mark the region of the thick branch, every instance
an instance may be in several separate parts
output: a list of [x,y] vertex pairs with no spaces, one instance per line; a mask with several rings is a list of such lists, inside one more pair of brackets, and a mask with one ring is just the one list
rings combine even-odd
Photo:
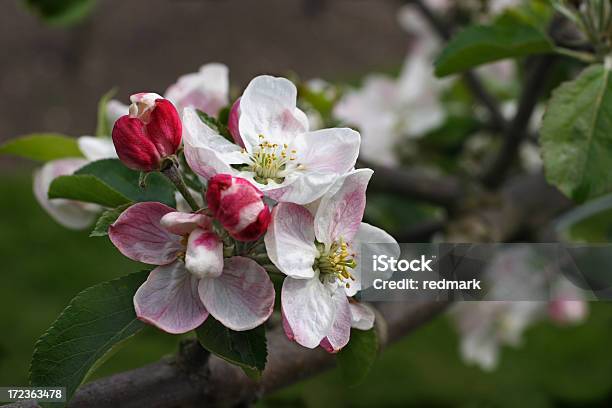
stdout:
[[463,196],[463,190],[459,180],[453,177],[441,177],[416,169],[394,168],[374,164],[360,159],[357,167],[367,167],[374,170],[374,174],[369,185],[369,191],[381,191],[404,196],[412,199],[424,201],[449,208],[455,206]]

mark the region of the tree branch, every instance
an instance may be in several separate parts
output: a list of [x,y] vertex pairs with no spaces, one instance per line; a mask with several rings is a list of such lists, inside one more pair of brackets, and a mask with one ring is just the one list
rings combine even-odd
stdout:
[[463,189],[461,184],[457,178],[449,176],[445,177],[434,176],[430,173],[417,169],[395,168],[373,164],[373,163],[360,159],[356,167],[367,167],[375,171],[369,185],[369,191],[374,191],[385,192],[404,196],[416,200],[423,201],[442,206],[446,208],[452,208],[460,201],[463,195]]
[[[479,77],[474,71],[468,71],[461,76],[464,82],[474,97],[488,110],[493,126],[498,129],[505,129],[507,126],[507,122],[500,110],[497,100],[486,90]],[[443,22],[422,0],[405,0],[406,3],[414,5],[420,12],[440,38],[446,42],[451,39],[452,33],[448,25]]]

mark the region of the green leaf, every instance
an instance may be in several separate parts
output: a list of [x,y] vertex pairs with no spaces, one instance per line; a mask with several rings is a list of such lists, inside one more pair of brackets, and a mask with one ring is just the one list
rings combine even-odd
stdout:
[[9,154],[33,160],[45,162],[52,160],[65,158],[84,157],[78,146],[77,140],[64,135],[52,133],[41,133],[39,134],[32,134],[10,140],[0,146],[0,154]]
[[219,120],[215,118],[200,110],[197,110],[197,113],[201,120],[213,130],[233,143],[233,138],[230,133],[228,127]]
[[567,240],[585,242],[600,243],[612,241],[612,195],[607,195],[598,199],[591,201],[572,210],[562,216],[556,223],[556,230]]
[[98,219],[94,228],[90,233],[89,237],[95,237],[104,236],[108,235],[108,230],[111,224],[113,224],[117,219],[131,204],[125,204],[118,207],[105,211]]
[[151,173],[147,179],[147,184],[144,189],[139,186],[140,173],[127,168],[117,159],[105,159],[90,163],[78,170],[73,175],[57,177],[52,183],[49,190],[49,198],[65,198],[94,203],[113,208],[132,202],[159,201],[175,208],[175,189],[171,182],[159,173]]
[[149,271],[141,271],[85,289],[74,298],[53,324],[36,343],[30,370],[30,382],[32,386],[41,387],[66,386],[68,399],[70,399],[78,387],[112,350],[122,342],[140,331],[145,325],[136,318],[133,303],[133,296],[137,289],[147,278]]
[[89,14],[95,4],[95,0],[24,0],[24,3],[35,13],[39,15],[42,19],[51,24],[56,25],[70,25],[78,22]]
[[115,87],[103,95],[100,99],[98,103],[97,122],[96,132],[96,136],[101,137],[111,137],[112,127],[108,117],[107,110],[107,105],[110,99],[115,96],[117,91]]
[[92,203],[99,204],[103,206],[112,208],[131,203],[129,199],[96,177],[91,175],[71,175],[69,176],[61,176],[53,180],[49,189],[48,196],[50,199],[57,198],[63,198]]
[[267,345],[264,324],[252,330],[239,332],[233,331],[225,327],[210,315],[205,322],[196,331],[197,336],[201,345],[210,352],[231,363],[240,366],[250,378],[259,378],[265,367],[267,356]]
[[549,53],[553,51],[553,45],[549,38],[543,32],[513,15],[507,14],[491,25],[483,25],[471,26],[458,33],[448,44],[435,62],[435,73],[439,78],[468,70],[474,67],[504,59],[521,57],[533,54]]
[[579,202],[602,195],[612,190],[612,90],[610,78],[610,70],[601,65],[595,65],[586,69],[574,80],[563,84],[554,91],[544,118],[541,130],[541,142],[545,169],[547,180],[558,187],[563,193]]
[[375,329],[371,329],[366,331],[352,329],[350,341],[337,355],[337,361],[345,382],[350,386],[355,386],[362,382],[366,377],[373,365],[378,353],[378,341]]

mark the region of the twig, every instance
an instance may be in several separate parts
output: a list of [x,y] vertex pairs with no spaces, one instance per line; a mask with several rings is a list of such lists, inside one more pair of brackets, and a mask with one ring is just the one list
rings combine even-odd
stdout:
[[[486,89],[482,83],[478,75],[472,71],[468,71],[462,75],[463,80],[473,95],[488,111],[495,128],[504,129],[507,127],[507,122],[501,112],[497,101]],[[442,40],[447,41],[451,39],[452,33],[447,24],[440,20],[438,16],[421,0],[405,0],[406,3],[414,5],[419,11]]]
[[502,146],[497,156],[485,172],[482,178],[483,183],[488,187],[493,188],[499,186],[503,181],[504,176],[514,160],[517,154],[518,148],[527,135],[529,122],[535,107],[538,102],[538,98],[546,83],[546,79],[552,67],[556,57],[552,55],[545,55],[537,58],[533,68],[522,89],[522,93],[518,103],[518,108],[515,117],[505,131]]

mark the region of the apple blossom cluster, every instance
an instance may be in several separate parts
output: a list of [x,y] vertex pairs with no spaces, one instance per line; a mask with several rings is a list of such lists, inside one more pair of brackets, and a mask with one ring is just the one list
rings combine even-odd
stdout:
[[[354,169],[360,148],[360,133],[346,127],[311,130],[308,116],[297,106],[297,89],[290,80],[265,75],[254,78],[231,107],[228,103],[227,69],[219,64],[209,64],[196,73],[183,77],[164,94],[144,92],[131,95],[129,107],[112,100],[107,107],[113,122],[111,138],[82,137],[78,143],[87,158],[52,162],[37,173],[35,185],[38,199],[55,218],[67,227],[82,228],[90,224],[102,207],[71,200],[49,200],[46,195],[53,178],[68,174],[97,159],[117,158],[128,168],[141,173],[141,186],[146,186],[148,173],[157,172],[167,176],[177,190],[176,208],[155,200],[130,203],[108,227],[108,236],[116,248],[127,258],[153,266],[148,278],[133,295],[137,318],[171,334],[183,333],[196,329],[211,317],[235,332],[256,329],[271,317],[277,295],[270,275],[283,278],[279,296],[284,331],[290,339],[310,349],[319,346],[332,353],[340,351],[349,341],[351,329],[370,330],[374,323],[374,311],[354,297],[362,289],[359,250],[363,243],[390,243],[399,255],[399,246],[387,232],[362,222],[366,200],[366,189],[373,172],[368,169]],[[225,105],[227,114],[225,132],[215,120]],[[191,176],[199,187],[186,183]]]

